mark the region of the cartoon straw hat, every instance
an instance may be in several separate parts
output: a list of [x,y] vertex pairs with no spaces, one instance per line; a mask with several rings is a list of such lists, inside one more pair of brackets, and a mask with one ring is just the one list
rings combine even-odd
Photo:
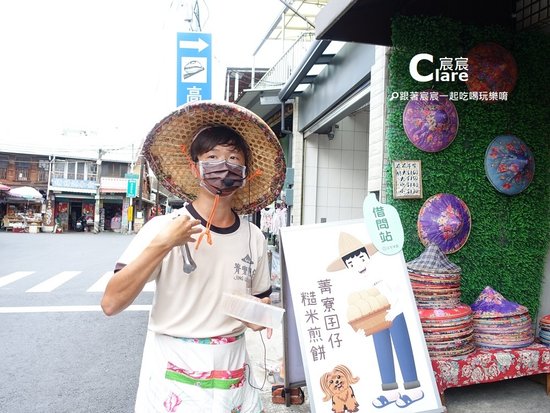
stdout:
[[345,269],[346,266],[342,258],[351,253],[360,249],[361,248],[365,248],[369,257],[372,257],[377,251],[373,244],[365,244],[351,234],[345,232],[341,232],[339,238],[338,244],[339,248],[339,257],[334,260],[333,262],[328,265],[326,270],[329,272],[333,272]]
[[246,185],[235,193],[232,199],[232,208],[239,214],[248,214],[266,207],[274,201],[280,192],[284,181],[286,169],[283,151],[276,135],[262,119],[252,112],[238,105],[226,102],[196,101],[182,106],[159,122],[146,137],[143,149],[144,155],[149,165],[161,184],[173,194],[189,202],[197,197],[199,190],[199,180],[193,175],[190,165],[189,149],[194,138],[201,129],[210,126],[225,126],[234,130],[242,136],[250,148],[251,157],[248,161]]

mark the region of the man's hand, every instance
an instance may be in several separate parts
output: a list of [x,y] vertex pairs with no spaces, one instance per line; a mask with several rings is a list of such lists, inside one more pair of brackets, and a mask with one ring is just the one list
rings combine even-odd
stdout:
[[200,220],[192,219],[185,215],[180,215],[175,218],[164,227],[162,231],[155,237],[154,242],[160,244],[167,246],[170,249],[177,246],[185,244],[187,242],[195,242],[193,235],[200,233],[202,229],[198,226],[201,222]]
[[[250,323],[243,321],[243,322],[246,326],[254,331],[260,331],[264,329],[266,329],[266,335],[269,340],[272,336],[272,328],[266,328],[265,326],[261,326],[256,324]],[[271,300],[270,297],[265,297],[260,300],[260,301],[266,304],[271,304]]]

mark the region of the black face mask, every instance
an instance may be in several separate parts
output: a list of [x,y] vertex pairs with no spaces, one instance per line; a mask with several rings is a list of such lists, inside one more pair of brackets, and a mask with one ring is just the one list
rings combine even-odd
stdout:
[[245,184],[246,167],[244,166],[228,162],[225,159],[220,161],[198,161],[201,180],[201,186],[214,195],[227,196],[234,192]]

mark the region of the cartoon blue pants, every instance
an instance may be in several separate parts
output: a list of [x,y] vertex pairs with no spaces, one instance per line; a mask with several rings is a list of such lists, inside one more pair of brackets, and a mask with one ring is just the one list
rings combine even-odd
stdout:
[[375,348],[380,374],[382,381],[382,390],[393,390],[399,388],[396,380],[396,374],[393,355],[395,351],[403,379],[405,389],[412,389],[420,386],[417,376],[416,368],[410,339],[405,318],[402,313],[395,317],[391,327],[374,334],[373,337]]

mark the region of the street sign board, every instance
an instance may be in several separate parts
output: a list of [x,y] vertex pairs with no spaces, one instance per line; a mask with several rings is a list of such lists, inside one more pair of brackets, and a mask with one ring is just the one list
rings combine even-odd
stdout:
[[127,197],[131,198],[135,198],[137,195],[137,180],[135,179],[129,179],[128,178],[126,194],[127,192]]
[[211,99],[212,55],[212,37],[210,33],[194,32],[181,32],[177,34],[177,106],[193,101]]
[[137,196],[137,184],[139,179],[139,175],[138,174],[130,173],[125,173],[125,174],[124,178],[127,179],[127,185],[126,196],[130,198],[133,198]]

